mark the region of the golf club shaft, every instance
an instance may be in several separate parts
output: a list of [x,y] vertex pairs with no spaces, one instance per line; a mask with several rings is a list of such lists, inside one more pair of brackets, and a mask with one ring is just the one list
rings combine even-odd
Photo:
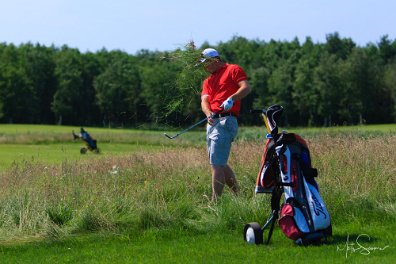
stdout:
[[[207,121],[209,117],[206,117],[206,118],[203,119],[187,128],[181,131],[175,135],[174,136],[170,136],[165,133],[163,134],[170,139],[173,139],[184,133],[201,124],[202,123]],[[217,114],[212,114],[210,117],[211,118],[212,118]]]
[[188,131],[206,121],[207,121],[208,117],[207,117],[203,119],[187,128],[181,131],[177,134],[176,135],[175,137],[180,135]]

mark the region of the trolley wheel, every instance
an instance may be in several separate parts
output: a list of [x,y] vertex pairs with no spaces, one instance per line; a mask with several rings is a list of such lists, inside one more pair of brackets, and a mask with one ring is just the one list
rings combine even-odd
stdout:
[[80,154],[86,154],[87,150],[88,149],[84,147],[80,149]]
[[255,245],[263,244],[263,232],[260,225],[259,224],[255,222],[251,222],[251,223],[245,225],[244,230],[244,240],[249,244],[257,244]]

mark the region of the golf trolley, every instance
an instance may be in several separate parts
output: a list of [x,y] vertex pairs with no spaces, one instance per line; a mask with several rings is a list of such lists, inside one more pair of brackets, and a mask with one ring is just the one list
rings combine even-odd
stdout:
[[[262,227],[256,222],[252,222],[245,225],[244,230],[244,240],[250,244],[264,244],[264,232],[268,229],[268,233],[265,243],[269,244],[277,220],[283,233],[297,244],[303,245],[324,242],[326,238],[331,236],[332,230],[330,219],[327,209],[319,193],[319,189],[314,178],[317,177],[317,170],[311,167],[311,163],[309,150],[305,140],[298,135],[293,133],[286,133],[286,131],[278,132],[278,124],[283,111],[283,107],[279,105],[274,105],[266,109],[258,110],[252,110],[251,113],[261,113],[267,130],[267,141],[264,150],[261,167],[257,179],[255,193],[267,193],[271,194],[271,212],[265,223]],[[284,201],[281,206],[281,199],[284,195]]]
[[[252,222],[245,225],[244,230],[244,239],[249,243],[262,244],[263,242],[264,230],[269,229],[268,234],[266,241],[266,244],[268,244],[271,238],[275,224],[276,220],[279,218],[280,202],[283,192],[283,185],[280,179],[279,180],[280,175],[279,175],[278,166],[274,166],[275,171],[275,175],[279,176],[275,178],[275,184],[269,189],[263,189],[259,192],[266,193],[271,193],[271,213],[263,227],[262,227],[256,222]],[[268,133],[266,137],[268,139],[272,138],[275,142],[278,137],[279,137],[277,124],[284,109],[280,106],[274,106],[267,109],[257,110],[252,110],[251,113],[261,113]],[[277,162],[277,160],[273,160],[272,162]],[[272,157],[276,159],[275,155]]]
[[85,144],[87,146],[85,147],[80,148],[80,154],[86,154],[88,150],[96,154],[100,154],[100,150],[97,145],[97,140],[91,137],[89,133],[81,127],[80,129],[80,133],[78,134],[77,134],[73,131],[72,130],[73,139],[75,140],[81,138]]

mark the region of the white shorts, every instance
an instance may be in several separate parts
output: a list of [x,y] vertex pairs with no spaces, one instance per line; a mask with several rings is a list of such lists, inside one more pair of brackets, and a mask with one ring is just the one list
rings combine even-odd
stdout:
[[229,157],[231,148],[231,144],[237,134],[238,126],[237,118],[233,116],[227,116],[216,119],[213,126],[207,124],[207,143],[208,153],[211,166],[212,165],[222,166],[226,165]]

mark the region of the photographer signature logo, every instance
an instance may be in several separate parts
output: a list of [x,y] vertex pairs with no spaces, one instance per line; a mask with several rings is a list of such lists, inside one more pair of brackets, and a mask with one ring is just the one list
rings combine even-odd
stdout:
[[363,255],[369,255],[374,251],[383,251],[391,246],[387,245],[383,247],[371,246],[367,247],[363,245],[362,244],[363,241],[369,241],[371,240],[370,236],[366,234],[362,234],[358,235],[355,241],[356,242],[350,242],[349,239],[349,233],[347,236],[347,240],[344,246],[342,247],[337,246],[337,251],[345,251],[345,257],[347,258],[349,253],[357,253]]

